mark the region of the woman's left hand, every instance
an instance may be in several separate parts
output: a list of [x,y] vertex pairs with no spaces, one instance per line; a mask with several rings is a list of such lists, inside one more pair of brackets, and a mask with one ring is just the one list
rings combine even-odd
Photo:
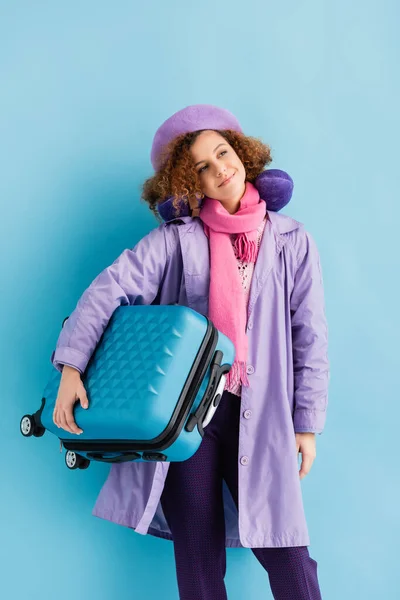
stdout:
[[316,442],[315,433],[309,432],[303,433],[295,433],[296,441],[297,452],[302,454],[301,468],[299,472],[300,480],[307,475],[310,470],[314,460],[316,456]]

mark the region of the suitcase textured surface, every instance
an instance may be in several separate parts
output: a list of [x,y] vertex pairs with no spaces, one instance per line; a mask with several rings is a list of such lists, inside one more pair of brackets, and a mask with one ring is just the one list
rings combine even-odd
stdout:
[[42,406],[34,416],[36,425],[49,431],[60,438],[70,455],[77,454],[80,458],[110,462],[154,460],[180,461],[188,459],[198,449],[204,433],[203,429],[212,417],[224,388],[226,374],[234,361],[235,351],[232,341],[217,330],[209,319],[188,307],[177,305],[131,305],[118,307],[114,312],[82,376],[89,400],[89,408],[85,410],[77,403],[74,409],[74,418],[84,433],[78,436],[57,427],[52,420],[61,374],[54,367],[43,394]]

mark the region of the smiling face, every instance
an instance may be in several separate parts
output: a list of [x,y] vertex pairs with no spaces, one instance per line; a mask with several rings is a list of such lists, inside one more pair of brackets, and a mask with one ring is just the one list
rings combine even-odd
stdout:
[[230,214],[234,214],[240,207],[240,201],[245,191],[245,184],[246,174],[244,166],[237,154],[224,137],[212,130],[207,130],[199,134],[192,146],[190,151],[201,186],[201,190],[206,196],[219,200],[224,207]]

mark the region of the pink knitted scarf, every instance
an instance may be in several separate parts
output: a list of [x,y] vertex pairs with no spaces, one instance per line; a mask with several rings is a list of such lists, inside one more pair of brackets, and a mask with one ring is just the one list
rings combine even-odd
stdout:
[[234,245],[240,259],[247,262],[255,262],[258,254],[257,239],[257,229],[264,218],[266,213],[266,204],[260,197],[259,193],[253,184],[247,181],[245,185],[245,192],[240,202],[240,208],[236,213],[230,214],[223,206],[220,201],[209,197],[205,197],[199,216],[204,224],[204,231],[209,239],[210,253],[209,317],[218,330],[231,339],[235,347],[235,360],[227,376],[228,385],[240,383],[249,386],[246,371],[246,365],[248,349],[248,341],[246,332],[247,318],[247,309],[243,287],[241,282],[234,250],[231,243],[230,234],[238,234]]

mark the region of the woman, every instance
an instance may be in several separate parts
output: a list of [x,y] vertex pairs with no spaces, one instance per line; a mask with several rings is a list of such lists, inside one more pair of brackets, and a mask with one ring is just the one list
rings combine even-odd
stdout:
[[[322,278],[318,252],[310,234],[294,219],[270,211],[252,183],[271,159],[268,146],[244,135],[236,118],[229,111],[208,105],[195,105],[177,112],[158,129],[153,142],[152,160],[157,174],[145,183],[143,197],[156,212],[158,199],[173,196],[177,214],[144,237],[132,250],[126,250],[90,284],[61,332],[52,362],[63,372],[53,420],[71,432],[79,432],[71,414],[76,396],[84,406],[87,399],[80,377],[114,309],[121,304],[178,302],[209,316],[218,329],[230,337],[235,344],[236,358],[228,377],[222,399],[197,452],[189,460],[178,463],[130,463],[114,464],[92,514],[133,528],[135,532],[173,539],[180,599],[225,600],[226,547],[249,547],[268,573],[274,599],[321,599],[317,576],[317,563],[308,554],[309,539],[302,501],[300,479],[308,473],[315,456],[315,435],[322,432],[326,417],[328,380],[327,335]],[[189,203],[191,216],[179,217],[179,209]],[[302,453],[302,468],[298,473],[298,452]]]

